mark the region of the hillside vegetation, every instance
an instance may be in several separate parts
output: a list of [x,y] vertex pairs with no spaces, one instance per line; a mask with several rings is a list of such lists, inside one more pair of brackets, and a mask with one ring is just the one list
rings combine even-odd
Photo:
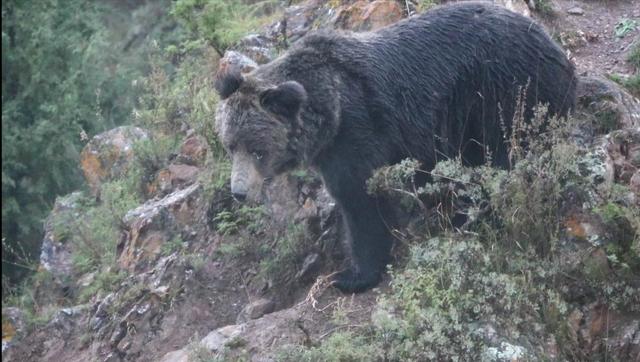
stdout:
[[[640,356],[640,105],[638,94],[640,28],[629,21],[627,34],[616,33],[615,24],[595,40],[571,27],[564,2],[536,1],[538,8],[515,7],[544,23],[553,37],[572,53],[580,74],[578,107],[569,119],[553,119],[544,128],[545,106],[540,106],[530,127],[518,118],[508,140],[513,169],[467,168],[456,159],[439,162],[434,170],[423,170],[415,159],[378,170],[368,183],[368,191],[393,200],[400,226],[392,232],[397,241],[387,275],[377,288],[358,295],[343,295],[327,283],[343,259],[340,212],[313,171],[300,169],[278,178],[265,189],[261,205],[239,203],[229,196],[230,163],[213,128],[218,98],[212,86],[213,76],[226,51],[260,64],[275,58],[311,29],[328,28],[368,31],[437,5],[438,1],[372,1],[180,0],[169,2],[48,0],[29,5],[19,1],[3,2],[2,154],[3,220],[3,358],[12,361],[246,361],[567,360],[633,360]],[[615,4],[577,1],[589,12],[610,10],[640,21],[633,4],[622,1]],[[598,61],[588,52],[591,46],[620,50],[609,72],[582,66]],[[416,175],[431,174],[429,183],[415,184]]]

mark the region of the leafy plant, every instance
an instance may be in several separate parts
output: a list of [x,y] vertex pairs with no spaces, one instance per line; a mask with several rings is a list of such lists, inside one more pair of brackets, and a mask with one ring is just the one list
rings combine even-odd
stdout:
[[216,229],[223,235],[228,235],[236,233],[241,229],[246,230],[251,233],[260,230],[265,212],[264,208],[262,206],[254,207],[244,205],[237,210],[231,211],[225,210],[218,213],[213,220],[216,225]]
[[637,21],[632,19],[628,19],[624,18],[626,19],[621,19],[616,25],[614,29],[614,33],[617,38],[622,38],[629,34],[629,33],[633,32],[637,29],[638,25]]
[[171,11],[174,16],[181,20],[185,27],[195,34],[197,39],[203,39],[222,56],[228,47],[260,25],[271,20],[268,16],[255,16],[259,9],[265,9],[267,3],[272,4],[276,2],[270,0],[251,3],[242,1],[214,0],[178,0]]

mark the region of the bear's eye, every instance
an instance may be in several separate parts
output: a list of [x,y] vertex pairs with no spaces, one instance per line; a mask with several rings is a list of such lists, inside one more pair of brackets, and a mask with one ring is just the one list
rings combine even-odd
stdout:
[[253,151],[252,154],[256,159],[256,160],[260,160],[264,157],[265,153],[261,151]]

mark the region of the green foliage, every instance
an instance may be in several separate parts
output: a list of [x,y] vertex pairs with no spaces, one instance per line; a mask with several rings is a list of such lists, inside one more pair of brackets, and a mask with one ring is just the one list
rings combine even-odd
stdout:
[[39,289],[53,283],[53,276],[47,270],[39,270],[28,277],[22,280],[20,284],[14,284],[3,292],[2,301],[3,306],[10,306],[17,307],[24,313],[26,326],[30,329],[39,327],[45,325],[50,319],[54,310],[40,301],[44,299],[39,296]]
[[214,0],[178,0],[174,5],[172,12],[175,17],[181,20],[185,27],[191,31],[198,40],[204,40],[221,55],[231,45],[260,25],[270,19],[266,17],[258,17],[256,13],[272,7],[276,2],[272,0],[260,1],[250,4],[244,1]]
[[623,85],[628,89],[630,93],[636,97],[640,97],[640,73],[636,72],[637,73],[633,75],[628,78],[628,79],[624,81]]
[[[145,44],[128,47],[128,23],[134,15],[130,8],[123,9],[117,4],[84,0],[44,0],[35,2],[13,1],[2,1],[2,234],[13,247],[19,243],[35,256],[41,236],[41,224],[55,197],[80,186],[82,180],[78,166],[79,152],[83,144],[81,135],[93,135],[127,122],[139,90],[131,82],[144,73],[146,65],[143,54],[148,50]],[[163,17],[156,12],[154,22],[158,23]],[[8,272],[3,262],[3,274]]]
[[[309,348],[288,346],[283,348],[279,357],[286,361],[355,361],[458,360],[482,360],[495,354],[496,348],[486,334],[491,330],[497,331],[499,339],[518,345],[518,336],[525,333],[531,334],[560,331],[567,313],[567,304],[540,279],[549,276],[545,266],[532,258],[521,259],[528,267],[528,273],[503,273],[496,271],[492,252],[477,239],[445,236],[411,246],[409,261],[401,270],[392,271],[392,292],[379,297],[370,325],[345,332],[336,332],[318,346]],[[518,346],[521,359],[535,358],[535,352]],[[530,330],[532,325],[541,322],[547,325],[534,332]]]
[[184,242],[181,237],[177,236],[163,243],[161,247],[161,254],[165,256],[172,254],[174,252],[178,251],[183,248],[184,244]]
[[[173,45],[163,50],[156,48],[151,58],[151,73],[140,83],[144,91],[139,100],[139,104],[133,112],[136,123],[147,129],[154,130],[157,138],[171,138],[186,127],[192,129],[206,140],[208,147],[205,169],[200,175],[200,180],[204,186],[207,195],[211,195],[225,186],[229,180],[231,165],[214,129],[215,111],[218,98],[210,83],[211,75],[215,73],[219,57],[211,47],[201,43],[185,42],[177,45]],[[146,163],[151,167],[158,162]]]
[[[383,338],[386,353],[385,360],[445,360],[455,356],[464,359],[479,360],[490,346],[483,338],[484,323],[493,323],[507,338],[517,335],[528,320],[538,318],[538,311],[544,311],[557,300],[544,290],[544,284],[531,283],[525,275],[500,273],[496,271],[489,253],[481,243],[474,239],[464,240],[437,238],[428,241],[426,245],[413,246],[407,267],[402,271],[394,272],[392,284],[393,293],[381,300],[379,308],[373,317],[379,338]],[[562,314],[567,310],[563,304],[555,306]],[[544,268],[535,268],[534,272],[544,275]]]
[[[211,47],[200,45],[196,47],[183,43],[178,46],[171,46],[164,50],[156,46],[150,58],[151,72],[140,83],[143,92],[133,113],[135,121],[143,127],[167,134],[173,134],[178,132],[186,125],[206,135],[206,131],[212,130],[217,95],[209,83],[211,74],[215,73],[218,56],[213,51]],[[179,52],[177,56],[172,52]]]
[[263,224],[265,213],[264,207],[261,206],[255,207],[244,205],[236,210],[231,211],[227,210],[223,210],[216,215],[213,220],[216,226],[217,231],[224,235],[228,235],[236,233],[241,229],[254,233],[260,230]]
[[79,291],[78,301],[84,303],[90,301],[92,297],[96,296],[105,291],[113,291],[127,275],[124,271],[115,272],[117,271],[108,270],[106,271],[97,273],[94,280],[86,287]]
[[277,360],[285,362],[316,362],[320,361],[333,362],[372,361],[376,361],[381,354],[378,346],[372,343],[371,339],[365,334],[348,332],[337,332],[331,335],[325,340],[321,346],[312,347],[308,349],[302,346],[294,345],[285,346],[279,351]]
[[428,10],[440,4],[442,0],[420,0],[417,5],[417,9],[419,12],[423,12]]
[[269,230],[269,219],[263,207],[250,207],[245,205],[237,209],[220,211],[214,218],[215,228],[222,234],[228,236],[218,248],[217,252],[225,257],[235,259],[242,256],[245,260],[252,259],[259,261],[258,274],[265,279],[285,283],[290,281],[307,249],[305,247],[308,243],[304,227],[290,223],[285,230],[270,229],[273,231],[265,234],[264,230]]
[[74,220],[68,224],[70,230],[71,238],[68,242],[74,243],[73,248],[74,252],[73,259],[75,270],[80,273],[107,269],[115,265],[116,257],[116,245],[119,240],[122,226],[122,219],[127,212],[140,204],[139,195],[124,180],[116,180],[102,185],[102,202],[87,208],[81,218]]
[[636,20],[630,19],[624,18],[626,19],[621,19],[616,25],[614,29],[614,33],[617,38],[622,38],[629,34],[630,33],[635,32],[638,27],[638,23]]
[[[440,162],[429,174],[430,182],[418,188],[414,183],[415,174],[424,172],[416,161],[410,160],[377,171],[368,182],[369,192],[394,196],[418,205],[428,224],[434,224],[433,213],[441,215],[435,237],[413,237],[405,265],[391,271],[391,292],[380,297],[370,325],[338,334],[339,345],[328,340],[313,348],[287,347],[283,353],[290,360],[323,360],[322,356],[331,355],[333,360],[401,361],[408,360],[495,360],[501,356],[507,359],[538,359],[540,351],[532,347],[552,336],[560,347],[561,358],[584,359],[566,318],[571,307],[566,301],[575,298],[567,290],[589,290],[588,300],[602,301],[619,311],[637,311],[640,299],[637,276],[640,271],[639,252],[640,209],[626,202],[629,189],[621,184],[606,190],[593,185],[601,163],[594,164],[589,152],[573,141],[571,130],[578,128],[575,120],[545,119],[546,109],[537,109],[535,120],[526,124],[516,115],[513,131],[507,136],[513,168],[508,171],[484,167],[464,168],[457,159]],[[567,206],[575,202],[594,217],[599,216],[606,225],[606,246],[579,250],[566,234]],[[459,227],[453,227],[452,215],[464,214],[469,220]],[[352,350],[368,350],[366,358],[350,355]],[[407,235],[419,235],[420,231],[412,230]],[[509,357],[504,357],[505,349],[513,354]],[[574,257],[578,264],[566,262]]]
[[541,15],[550,16],[554,14],[554,10],[552,1],[550,0],[537,0],[535,3],[536,9]]
[[170,157],[175,154],[180,144],[180,139],[174,134],[165,135],[161,133],[155,133],[149,139],[145,139],[134,143],[133,148],[134,161],[123,179],[131,193],[137,193],[141,196],[148,196],[146,187],[153,182],[158,172],[169,164]]
[[[633,65],[636,67],[636,71],[632,76],[625,77],[619,74],[608,74],[607,77],[611,80],[623,86],[634,96],[639,97],[640,95],[640,67]],[[611,117],[615,118],[615,114],[610,110]],[[635,58],[629,57],[630,61]],[[640,58],[640,54],[636,56]],[[614,128],[609,130],[614,130]]]

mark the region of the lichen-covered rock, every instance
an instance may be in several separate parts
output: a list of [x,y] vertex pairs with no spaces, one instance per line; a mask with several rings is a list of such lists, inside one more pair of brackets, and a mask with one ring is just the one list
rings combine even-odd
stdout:
[[274,311],[275,307],[275,303],[273,300],[265,298],[260,298],[253,301],[244,307],[237,319],[237,323],[242,323],[247,321],[251,319],[256,319]]
[[604,184],[608,189],[615,184],[627,185],[630,191],[625,200],[628,205],[636,205],[640,200],[640,188],[638,184],[639,179],[638,172],[640,172],[640,127],[629,128],[616,130],[596,140],[587,153],[582,158],[579,163],[585,177],[590,180],[593,185]]
[[[83,305],[73,307],[57,309],[52,315],[51,319],[45,324],[35,329],[31,330],[26,334],[25,322],[17,322],[17,318],[24,319],[23,313],[15,308],[8,308],[18,312],[18,315],[12,314],[13,311],[5,315],[6,309],[3,309],[3,349],[2,359],[10,361],[60,361],[60,356],[67,352],[67,342],[74,334],[85,316],[87,307]],[[16,343],[10,342],[5,348],[5,321],[10,322],[16,330],[17,334],[12,338],[15,342],[19,336],[20,343]],[[73,361],[82,361],[83,357],[76,357]]]
[[597,123],[600,129],[605,132],[617,129],[626,128],[635,128],[640,127],[640,101],[632,96],[615,83],[606,79],[594,77],[581,77],[578,82],[577,92],[578,105],[583,114],[594,116]]
[[319,236],[335,227],[335,222],[336,204],[324,187],[314,175],[305,173],[302,177],[294,175],[286,175],[277,177],[268,185],[264,189],[262,201],[269,211],[270,217],[279,224],[285,225],[292,222],[305,224],[308,231]]
[[[267,41],[263,38],[258,44],[269,44],[273,47],[289,45],[298,40],[312,30],[321,29],[341,29],[357,31],[373,30],[394,23],[407,15],[407,9],[398,2],[393,0],[376,0],[371,2],[362,0],[351,2],[339,2],[319,0],[308,0],[286,8],[282,19],[270,26],[266,33]],[[267,59],[261,55],[269,53],[261,49],[254,58],[255,51],[248,49],[247,54],[259,63]],[[410,11],[415,8],[413,2],[409,2]],[[244,51],[241,47],[237,50]]]
[[24,312],[18,308],[12,307],[2,308],[2,346],[3,360],[5,351],[26,332],[26,328]]
[[133,145],[138,141],[146,139],[149,137],[147,132],[141,128],[130,126],[122,126],[94,136],[91,140],[84,148],[81,153],[80,163],[86,180],[94,196],[99,196],[101,184],[106,181],[114,179],[124,174],[133,161]]
[[352,4],[342,6],[337,10],[337,14],[333,23],[335,28],[346,29],[356,31],[368,31],[375,30],[398,21],[404,17],[405,12],[397,1],[389,0],[376,0],[371,2],[360,0]]
[[269,62],[277,56],[276,49],[276,42],[274,38],[261,34],[250,34],[241,39],[236,46],[232,49],[243,54],[244,54],[259,64],[264,64]]
[[534,0],[494,0],[494,3],[497,3],[503,6],[512,11],[531,18],[531,11],[536,9]]
[[41,248],[40,259],[40,267],[49,272],[58,280],[72,275],[73,266],[72,261],[72,255],[73,251],[72,246],[65,242],[67,237],[61,230],[64,230],[66,224],[81,217],[81,214],[79,202],[83,196],[81,192],[75,192],[68,195],[56,198],[53,209],[45,221],[44,230],[44,236]]
[[[221,355],[227,350],[232,356],[234,352],[240,351],[246,356],[251,356],[250,361],[272,361],[276,357],[272,354],[280,346],[289,344],[302,345],[308,337],[298,323],[303,314],[302,308],[291,308],[266,315],[262,318],[251,320],[245,323],[226,326],[215,330],[210,333],[199,342],[199,346],[210,352],[212,356]],[[169,361],[169,356],[181,356],[189,350],[187,348],[171,352],[164,357],[163,361]]]
[[198,199],[201,194],[201,186],[196,183],[184,189],[176,191],[159,200],[151,200],[126,214],[123,221],[126,226],[122,239],[118,248],[119,252],[118,263],[121,268],[131,271],[139,271],[143,269],[159,255],[162,247],[167,242],[179,238],[186,227],[199,221],[204,223],[200,213]]
[[286,38],[289,44],[298,40],[306,34],[309,30],[313,29],[324,28],[336,11],[329,2],[322,0],[310,0],[286,8],[284,13],[283,20],[279,21],[271,27],[268,35],[273,38],[286,34]]
[[147,186],[147,195],[165,195],[177,189],[180,189],[192,184],[197,180],[200,170],[198,167],[184,164],[172,164],[157,172],[155,179]]

